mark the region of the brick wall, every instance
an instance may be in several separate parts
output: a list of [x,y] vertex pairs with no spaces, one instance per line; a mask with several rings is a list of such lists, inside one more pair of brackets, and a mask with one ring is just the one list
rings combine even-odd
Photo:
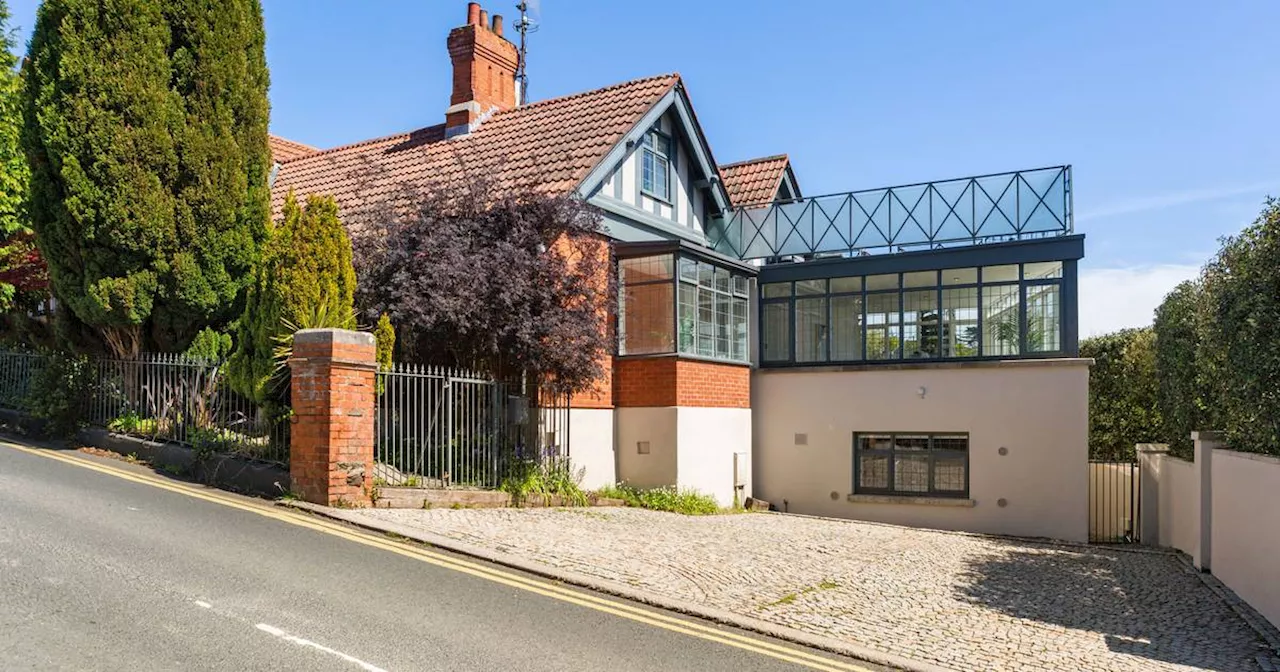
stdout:
[[673,356],[641,358],[617,358],[614,367],[614,405],[621,407],[663,407],[670,406],[750,408],[750,370],[748,366],[684,359]]
[[368,506],[372,489],[374,440],[376,364],[373,334],[335,329],[300,330],[294,337],[292,357],[290,361],[292,417],[290,456],[290,471],[293,491],[306,501],[328,505]]

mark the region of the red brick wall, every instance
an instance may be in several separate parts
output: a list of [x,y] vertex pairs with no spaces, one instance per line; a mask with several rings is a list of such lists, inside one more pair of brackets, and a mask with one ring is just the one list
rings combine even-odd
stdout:
[[518,52],[513,44],[484,25],[470,23],[450,31],[447,43],[453,67],[451,105],[474,101],[480,107],[479,111],[466,111],[447,115],[447,125],[454,126],[466,124],[493,107],[503,110],[515,108],[516,97],[514,76],[518,61]]
[[672,406],[750,408],[750,368],[745,365],[737,365],[678,358],[674,356],[642,358],[620,358],[615,361],[614,378],[614,405],[621,407],[657,407]]
[[290,471],[293,491],[306,501],[328,505],[369,506],[373,483],[376,365],[374,339],[369,333],[335,330],[306,330],[295,335],[292,357],[290,361],[292,417],[290,456]]

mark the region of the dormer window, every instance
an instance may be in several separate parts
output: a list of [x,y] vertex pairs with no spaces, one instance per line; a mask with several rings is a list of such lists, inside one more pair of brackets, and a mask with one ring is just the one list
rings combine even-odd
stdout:
[[645,134],[641,150],[642,174],[641,192],[651,197],[669,203],[671,199],[671,169],[672,143],[670,137],[656,130],[652,130]]

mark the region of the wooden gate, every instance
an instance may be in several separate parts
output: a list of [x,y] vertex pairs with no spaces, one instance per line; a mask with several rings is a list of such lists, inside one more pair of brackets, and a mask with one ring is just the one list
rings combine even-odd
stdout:
[[1138,543],[1140,539],[1139,528],[1140,512],[1140,472],[1136,461],[1113,461],[1089,460],[1089,541],[1095,543]]

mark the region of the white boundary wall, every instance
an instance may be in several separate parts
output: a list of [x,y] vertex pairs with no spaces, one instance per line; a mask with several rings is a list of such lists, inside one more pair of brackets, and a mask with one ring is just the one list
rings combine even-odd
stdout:
[[1141,518],[1144,542],[1178,549],[1191,555],[1196,566],[1210,572],[1272,623],[1280,628],[1280,458],[1223,449],[1214,434],[1201,432],[1196,435],[1196,462],[1190,462],[1166,455],[1166,447],[1153,445],[1138,446],[1143,481]]

